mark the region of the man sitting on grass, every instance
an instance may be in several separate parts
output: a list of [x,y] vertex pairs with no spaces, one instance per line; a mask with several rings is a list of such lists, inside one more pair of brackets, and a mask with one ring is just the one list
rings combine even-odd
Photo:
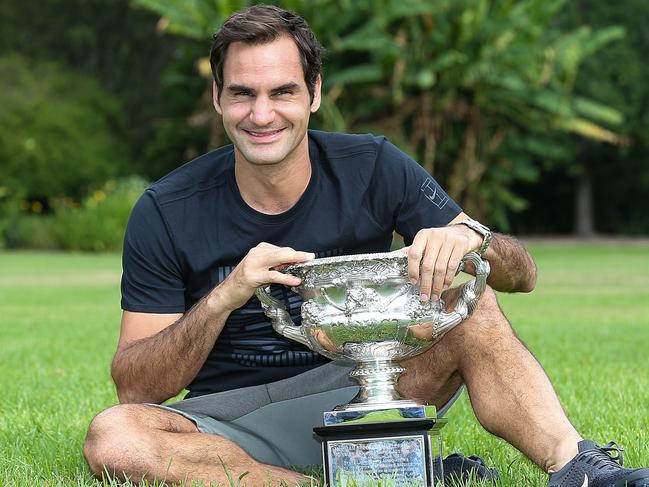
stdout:
[[[448,290],[462,256],[471,251],[479,252],[491,263],[490,287],[503,292],[530,292],[536,284],[536,267],[530,255],[514,238],[494,233],[468,217],[418,164],[381,137],[307,131],[310,114],[318,110],[321,99],[321,47],[303,18],[276,7],[255,6],[231,16],[215,36],[210,56],[214,75],[214,105],[233,144],[199,157],[151,185],[135,206],[126,232],[123,259],[121,335],[111,368],[121,404],[97,414],[90,426],[83,452],[94,474],[172,482],[194,480],[227,484],[228,473],[236,478],[246,472],[249,485],[284,482],[293,485],[308,481],[307,477],[286,467],[320,463],[320,446],[312,436],[312,428],[321,424],[322,412],[349,401],[358,389],[348,380],[348,370],[275,333],[253,294],[258,286],[273,283],[273,292],[298,320],[301,299],[283,286],[299,285],[299,279],[274,270],[278,266],[325,256],[388,251],[394,230],[405,238],[410,279],[421,287],[421,298],[454,302],[455,290]],[[398,386],[403,396],[424,399],[444,413],[465,384],[477,418],[487,430],[509,442],[551,475],[548,486],[649,486],[649,469],[625,469],[603,448],[582,438],[567,419],[543,369],[516,336],[489,287],[471,317],[445,335],[427,352],[403,363],[407,370]],[[189,391],[184,401],[158,406],[185,388]]]

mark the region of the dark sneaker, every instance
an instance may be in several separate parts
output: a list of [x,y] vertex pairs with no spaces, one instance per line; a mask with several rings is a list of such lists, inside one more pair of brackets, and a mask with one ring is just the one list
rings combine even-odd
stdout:
[[499,473],[495,467],[487,467],[483,459],[477,455],[473,455],[466,457],[458,453],[454,453],[443,459],[444,482],[453,485],[462,485],[471,481],[489,482],[494,483],[499,479]]
[[549,478],[548,487],[649,487],[649,468],[623,468],[623,460],[622,449],[618,447],[616,443],[612,442],[602,447],[589,440],[583,440],[578,443],[578,454],[558,472],[551,474]]

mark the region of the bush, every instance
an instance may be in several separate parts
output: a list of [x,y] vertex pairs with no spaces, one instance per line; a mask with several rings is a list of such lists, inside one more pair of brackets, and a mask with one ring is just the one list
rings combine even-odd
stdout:
[[66,195],[78,200],[92,188],[122,173],[127,161],[127,150],[117,135],[121,114],[118,103],[91,79],[69,71],[54,63],[28,60],[16,54],[0,57],[0,167],[0,188],[7,198],[39,200],[46,203],[51,198]]
[[70,250],[85,251],[115,251],[121,249],[124,231],[131,209],[148,184],[140,178],[133,177],[121,180],[109,180],[99,189],[93,191],[79,205],[70,198],[59,198],[52,201],[53,214],[43,216],[24,213],[14,216],[6,226],[4,237],[6,246],[12,248]]
[[53,229],[54,219],[51,215],[45,216],[23,213],[25,214],[15,214],[3,225],[4,229],[3,239],[4,243],[7,248],[18,248],[34,250],[49,250],[58,248],[59,244]]

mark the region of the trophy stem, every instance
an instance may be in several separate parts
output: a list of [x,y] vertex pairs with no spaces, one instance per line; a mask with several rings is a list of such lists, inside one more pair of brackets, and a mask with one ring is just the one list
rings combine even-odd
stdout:
[[419,406],[418,402],[402,398],[396,389],[400,374],[406,370],[393,360],[378,360],[370,362],[360,362],[348,375],[359,384],[360,390],[349,404],[339,406],[334,409],[340,411],[344,410],[377,409],[400,407]]

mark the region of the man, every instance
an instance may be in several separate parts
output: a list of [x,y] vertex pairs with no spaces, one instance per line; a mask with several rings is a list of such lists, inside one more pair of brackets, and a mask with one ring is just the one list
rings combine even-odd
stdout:
[[[537,279],[533,259],[515,239],[492,233],[465,214],[418,165],[382,138],[307,131],[310,114],[318,110],[321,98],[320,45],[301,17],[275,7],[257,6],[231,16],[215,36],[211,57],[214,76],[214,104],[233,143],[186,164],[151,186],[134,208],[125,237],[121,335],[111,369],[121,404],[99,414],[91,423],[83,451],[93,473],[171,481],[194,480],[227,484],[227,475],[245,476],[250,485],[305,482],[306,477],[285,467],[319,462],[319,446],[311,437],[311,428],[321,422],[321,412],[348,401],[356,392],[345,369],[274,333],[253,293],[258,286],[272,283],[274,296],[284,301],[296,320],[300,301],[283,286],[299,285],[299,279],[279,272],[278,267],[323,256],[388,250],[394,229],[403,236],[408,246],[409,277],[420,286],[422,300],[438,299],[449,286],[463,254],[479,250],[491,264],[490,287],[503,292],[531,292]],[[567,419],[544,371],[515,335],[488,288],[472,317],[446,334],[429,352],[407,361],[399,389],[407,397],[422,398],[445,412],[465,383],[477,417],[486,429],[511,443],[551,475],[550,486],[610,486],[629,479],[631,485],[649,485],[649,469],[623,469],[603,449],[581,437]],[[185,389],[190,389],[185,400],[163,407],[157,405]],[[443,296],[452,302],[453,290]]]

